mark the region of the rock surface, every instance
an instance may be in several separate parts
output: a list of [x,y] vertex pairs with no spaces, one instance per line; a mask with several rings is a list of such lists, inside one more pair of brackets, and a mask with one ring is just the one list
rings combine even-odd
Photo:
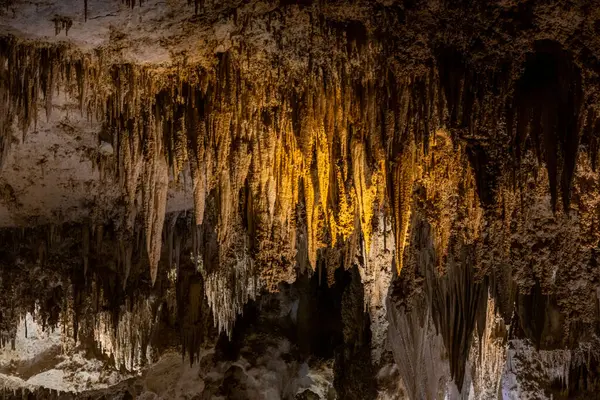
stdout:
[[[96,398],[414,398],[588,398],[598,387],[599,258],[600,230],[598,155],[600,140],[599,86],[600,10],[595,1],[492,0],[484,2],[431,0],[241,1],[116,1],[0,0],[0,327],[5,358],[15,362],[3,367],[5,395],[17,397],[16,388],[42,398],[63,395]],[[21,346],[23,321],[60,332],[46,337],[46,345],[32,352]]]

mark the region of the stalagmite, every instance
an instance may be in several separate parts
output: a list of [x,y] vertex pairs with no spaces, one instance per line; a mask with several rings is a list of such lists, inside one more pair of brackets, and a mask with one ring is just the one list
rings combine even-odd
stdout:
[[389,325],[388,339],[398,365],[400,369],[400,374],[408,392],[409,398],[414,399],[434,400],[439,398],[445,391],[445,387],[449,379],[449,369],[447,363],[443,362],[444,352],[443,340],[440,335],[436,333],[430,312],[422,315],[417,311],[407,312],[398,308],[393,304],[387,304]]
[[483,329],[483,334],[479,337],[480,325],[474,333],[474,339],[469,357],[469,367],[471,371],[473,388],[473,395],[477,398],[488,399],[497,398],[499,392],[501,394],[502,377],[507,359],[508,337],[508,327],[503,320],[497,313],[495,302],[492,298],[488,297],[485,321],[485,329]]
[[371,319],[371,336],[372,360],[377,363],[381,360],[385,342],[388,335],[388,305],[387,301],[389,290],[393,277],[393,262],[395,246],[392,226],[389,216],[381,213],[375,216],[377,222],[373,234],[368,262],[364,263],[359,269],[364,289],[365,308]]

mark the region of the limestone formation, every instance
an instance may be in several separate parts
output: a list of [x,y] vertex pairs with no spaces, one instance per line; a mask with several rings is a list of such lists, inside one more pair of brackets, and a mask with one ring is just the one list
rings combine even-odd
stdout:
[[[29,314],[43,328],[60,329],[66,343],[103,359],[104,366],[140,374],[150,371],[177,348],[198,372],[204,397],[262,398],[267,386],[285,398],[388,398],[435,399],[440,398],[530,398],[535,391],[548,398],[584,398],[598,388],[598,315],[599,176],[597,170],[600,133],[599,93],[600,9],[593,0],[455,2],[443,0],[235,1],[44,1],[0,0],[0,336],[4,348],[15,347],[19,325]],[[266,387],[255,386],[267,350],[279,369]],[[122,396],[132,396],[135,384],[137,378],[114,389]],[[54,396],[37,387],[22,386],[23,395]]]

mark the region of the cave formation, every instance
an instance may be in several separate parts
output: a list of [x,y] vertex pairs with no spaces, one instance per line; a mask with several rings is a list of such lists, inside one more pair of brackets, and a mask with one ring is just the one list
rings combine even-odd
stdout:
[[600,139],[600,8],[596,0],[332,0],[168,0],[66,0],[0,0],[0,377],[3,398],[204,399],[588,399],[600,390],[600,173],[597,168]]

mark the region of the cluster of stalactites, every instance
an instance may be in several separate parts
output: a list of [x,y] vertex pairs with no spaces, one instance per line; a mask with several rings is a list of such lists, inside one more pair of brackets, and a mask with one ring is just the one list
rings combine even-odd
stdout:
[[[345,77],[349,71],[315,71],[306,86],[300,89],[277,86],[277,82],[249,83],[241,77],[232,56],[224,55],[215,73],[205,73],[197,82],[181,80],[151,96],[134,84],[144,74],[133,71],[126,95],[134,97],[126,101],[113,97],[109,101],[107,122],[112,127],[121,177],[132,209],[136,199],[139,179],[143,182],[144,213],[149,221],[146,227],[148,240],[158,237],[151,228],[160,225],[158,217],[166,195],[155,188],[163,187],[166,179],[165,161],[169,166],[171,176],[177,180],[188,167],[192,176],[196,222],[203,224],[207,198],[212,191],[216,194],[218,211],[217,230],[220,242],[227,243],[243,197],[242,218],[249,234],[260,233],[261,241],[295,238],[299,219],[305,224],[308,247],[308,263],[315,268],[318,248],[346,240],[354,230],[362,232],[365,249],[369,248],[374,208],[384,206],[386,168],[384,144],[374,132],[382,132],[386,123],[377,107],[378,86],[367,83],[355,90],[356,82]],[[291,256],[286,261],[293,264],[295,244],[292,239]],[[299,218],[296,209],[301,202],[305,211]],[[400,127],[392,126],[392,133],[400,135]],[[122,109],[119,101],[133,106]],[[251,248],[261,247],[261,243],[250,243]],[[401,120],[404,116],[398,112],[394,118]],[[155,196],[145,196],[146,191],[152,191]],[[260,271],[271,267],[258,265]],[[152,242],[149,249],[161,244]]]
[[232,333],[234,323],[238,315],[242,314],[244,305],[250,300],[255,300],[260,290],[257,274],[254,270],[254,262],[243,248],[240,253],[232,256],[236,258],[232,270],[224,269],[218,269],[212,273],[207,273],[204,277],[205,281],[204,285],[208,304],[212,311],[214,324],[220,332],[225,332],[230,338]]
[[[394,291],[401,290],[402,294],[389,297],[398,300],[398,304],[388,304],[388,316],[395,355],[398,365],[402,364],[401,373],[412,398],[437,398],[439,390],[461,391],[464,396],[472,378],[467,367],[474,337],[477,337],[477,328],[484,330],[486,326],[478,326],[487,309],[487,287],[475,279],[476,261],[473,246],[480,236],[482,212],[477,194],[474,175],[467,158],[464,144],[453,140],[446,130],[438,130],[428,138],[427,151],[416,147],[410,155],[410,179],[406,179],[410,202],[408,206],[410,226],[400,239],[404,241],[404,254],[396,256],[403,261],[403,273],[394,285]],[[423,354],[423,347],[432,347],[431,362],[424,363],[420,358]],[[427,389],[420,386],[421,376],[427,375]],[[410,363],[400,361],[407,357],[411,359]],[[396,238],[400,234],[396,225]],[[402,200],[408,197],[398,196]]]
[[102,93],[98,85],[101,81],[101,71],[96,63],[92,62],[92,57],[72,51],[63,44],[42,44],[26,42],[22,43],[9,36],[0,37],[0,74],[3,78],[0,82],[0,105],[1,109],[0,130],[0,165],[15,138],[13,130],[14,122],[24,138],[26,133],[37,120],[40,107],[45,110],[46,118],[49,118],[52,112],[54,98],[57,93],[66,93],[78,101],[80,108],[86,111],[90,117],[100,117],[103,113],[97,102],[96,93]]
[[129,371],[138,371],[143,367],[148,364],[151,359],[149,339],[154,323],[151,301],[147,299],[133,301],[134,305],[124,304],[116,322],[113,313],[105,311],[97,313],[94,318],[94,324],[93,331],[95,344],[104,354],[114,359],[116,368],[124,368]]
[[[546,385],[560,388],[568,397],[571,391],[569,376],[580,367],[589,368],[590,363],[596,356],[595,352],[584,348],[591,343],[581,343],[579,348],[573,349],[536,350],[529,340],[519,339],[510,340],[506,361],[507,375],[514,375],[515,387],[523,396],[530,388],[538,389]],[[535,371],[533,383],[520,381],[526,375],[521,372],[527,371]],[[593,390],[593,386],[589,385],[588,390]],[[589,377],[589,382],[593,381],[594,377]]]
[[[61,47],[47,47],[20,44],[6,39],[1,50],[8,79],[0,88],[8,122],[15,116],[24,131],[36,120],[38,107],[44,103],[48,113],[52,112],[52,94],[62,89],[75,97],[87,115],[104,121],[102,135],[108,135],[115,149],[115,167],[109,166],[121,184],[129,215],[125,227],[132,236],[138,213],[142,214],[152,281],[156,280],[161,249],[169,180],[182,180],[189,172],[194,199],[196,224],[204,224],[208,196],[215,196],[218,217],[214,226],[224,255],[246,241],[248,257],[261,281],[257,286],[275,290],[280,281],[294,281],[297,261],[316,268],[318,249],[343,243],[361,247],[368,255],[374,213],[385,209],[389,192],[395,223],[397,254],[402,254],[408,228],[415,153],[434,124],[437,96],[433,83],[435,75],[414,79],[395,78],[390,72],[380,81],[373,65],[358,67],[342,63],[327,67],[310,67],[304,80],[290,84],[268,77],[259,82],[245,80],[234,54],[221,54],[214,70],[175,69],[158,71],[127,64],[103,66],[100,61],[81,54],[78,58]],[[220,262],[224,276],[243,269],[237,259],[224,257]],[[215,309],[215,315],[227,315],[228,322],[216,322],[223,327],[230,326],[235,314]],[[6,123],[1,138],[11,142],[10,123]],[[300,249],[307,254],[298,254],[298,241],[307,241]],[[33,78],[20,80],[15,71]],[[216,280],[208,276],[206,281],[222,287]],[[237,293],[234,298],[247,299],[247,294]],[[215,307],[222,302],[213,298]]]
[[[455,136],[475,137],[486,129],[494,131],[504,111],[509,73],[479,77],[462,65],[454,65],[454,54],[438,58],[438,71],[433,68],[419,76],[404,78],[373,63],[361,66],[340,62],[325,66],[310,65],[301,80],[282,81],[269,76],[257,81],[248,81],[235,53],[220,54],[213,70],[186,68],[151,69],[127,64],[107,66],[88,56],[71,54],[62,47],[21,44],[7,38],[0,43],[0,66],[7,77],[0,85],[0,99],[4,108],[0,147],[4,152],[12,140],[11,123],[15,117],[24,131],[36,120],[39,105],[51,111],[53,93],[60,89],[74,95],[87,115],[104,120],[103,131],[111,137],[115,152],[116,177],[121,183],[129,215],[127,229],[132,231],[138,212],[142,213],[152,281],[157,280],[169,181],[182,179],[190,173],[197,224],[204,225],[208,198],[214,195],[217,215],[214,225],[223,254],[243,242],[264,287],[275,290],[279,281],[293,281],[298,260],[316,268],[319,249],[351,242],[370,252],[373,218],[381,209],[393,215],[397,269],[402,270],[411,220],[414,186],[430,144],[430,134],[446,119]],[[495,79],[504,84],[497,94],[484,92],[477,84]],[[231,257],[218,266],[229,272],[238,270],[239,261]],[[564,95],[574,114],[578,111],[576,100]],[[488,197],[478,179],[479,197],[484,203]],[[573,119],[558,124],[573,126]],[[447,233],[441,233],[440,240],[447,241]],[[358,234],[360,241],[347,241]],[[297,246],[304,239],[307,246]]]

